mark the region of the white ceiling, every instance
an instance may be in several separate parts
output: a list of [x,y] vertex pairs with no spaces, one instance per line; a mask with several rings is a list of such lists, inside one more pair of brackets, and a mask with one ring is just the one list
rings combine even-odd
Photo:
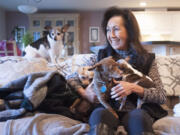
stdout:
[[38,3],[34,1],[40,1],[38,0],[0,0],[0,7],[4,8],[5,10],[16,11],[17,11],[17,6],[21,4],[28,4],[32,5],[37,6],[39,10],[43,11],[64,10],[71,10],[75,11],[82,10],[103,10],[111,6],[118,6],[124,8],[142,8],[139,4],[141,2],[147,1],[147,6],[143,8],[180,8],[180,0],[40,0],[42,1]]

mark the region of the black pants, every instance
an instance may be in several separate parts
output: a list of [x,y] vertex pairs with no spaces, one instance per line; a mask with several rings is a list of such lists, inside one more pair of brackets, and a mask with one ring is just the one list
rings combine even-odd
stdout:
[[89,121],[90,126],[92,126],[100,123],[104,123],[108,125],[111,128],[117,129],[118,125],[123,125],[125,129],[128,133],[128,135],[140,135],[144,132],[153,132],[152,126],[153,124],[153,118],[145,111],[141,109],[136,109],[129,112],[123,113],[119,113],[119,118],[121,119],[116,119],[110,112],[102,107],[98,107],[100,108],[96,108],[91,114]]

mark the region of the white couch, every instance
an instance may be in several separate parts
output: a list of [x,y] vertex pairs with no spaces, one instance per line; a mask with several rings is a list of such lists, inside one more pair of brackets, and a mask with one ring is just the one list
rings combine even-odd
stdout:
[[[89,129],[89,125],[86,123],[82,123],[78,121],[73,120],[60,115],[55,114],[51,114],[37,113],[36,115],[14,120],[9,120],[5,122],[0,122],[0,131],[0,135],[8,134],[15,135],[15,134],[22,135],[27,134],[25,135],[38,134],[46,135],[53,134],[63,134],[67,133],[72,134],[85,134]],[[58,70],[61,74],[66,75],[70,74],[78,69],[79,66],[91,65],[96,57],[94,54],[78,54],[80,55],[75,55],[66,59],[60,59],[58,66],[54,66],[50,65],[47,61],[41,58],[37,58],[29,60],[23,57],[0,57],[0,86],[1,86],[11,81],[21,77],[30,73],[37,72],[47,71]],[[154,123],[153,127],[156,133],[160,135],[180,135],[180,117],[176,117],[172,116],[173,114],[172,110],[175,104],[179,102],[180,90],[180,55],[175,56],[160,56],[156,57],[157,64],[160,77],[164,86],[167,91],[168,101],[163,107],[169,111],[169,116],[163,118],[159,120]],[[126,134],[121,126],[120,128],[119,126],[118,131]]]

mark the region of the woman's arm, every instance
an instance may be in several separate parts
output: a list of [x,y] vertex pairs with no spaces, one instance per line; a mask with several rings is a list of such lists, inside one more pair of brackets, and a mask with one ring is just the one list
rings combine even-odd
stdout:
[[149,74],[149,76],[153,81],[155,85],[155,88],[148,88],[150,89],[144,88],[144,95],[143,100],[146,102],[152,102],[161,104],[165,103],[167,99],[166,94],[166,92],[164,88],[163,87],[162,80],[161,82],[160,76],[159,74],[157,65],[156,60],[154,60],[151,67],[148,76]]
[[[93,88],[92,83],[90,84],[85,88],[83,88],[82,84],[79,78],[79,76],[77,72],[76,72],[72,74],[67,76],[66,77],[67,82],[79,93],[81,97],[87,100],[92,103],[97,102],[97,98],[95,93],[94,92]],[[98,56],[94,55],[91,59],[91,63],[90,61],[89,66],[91,66],[95,64],[96,62],[96,57]]]
[[74,76],[70,78],[67,78],[68,83],[79,93],[81,97],[87,100],[92,103],[97,102],[97,98],[95,93],[93,89],[93,84],[91,83],[84,89],[81,84],[77,76]]

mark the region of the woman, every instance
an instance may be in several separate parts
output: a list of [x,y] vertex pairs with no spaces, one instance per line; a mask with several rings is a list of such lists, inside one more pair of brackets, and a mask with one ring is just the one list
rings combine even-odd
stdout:
[[[120,100],[123,96],[129,96],[125,106],[119,114],[119,122],[105,109],[101,107],[95,109],[92,113],[90,117],[89,123],[92,127],[90,133],[97,132],[102,129],[105,133],[102,134],[114,134],[112,132],[113,128],[116,128],[119,123],[124,126],[129,135],[134,135],[149,134],[153,134],[152,123],[153,125],[154,120],[158,119],[161,112],[164,112],[164,116],[166,114],[160,107],[158,104],[163,104],[166,100],[165,90],[163,89],[161,81],[159,79],[158,73],[156,70],[156,64],[154,60],[154,55],[147,53],[145,49],[142,46],[140,42],[140,33],[138,25],[136,20],[133,14],[128,10],[121,10],[114,7],[109,9],[105,12],[104,17],[102,24],[103,29],[106,36],[107,42],[107,47],[104,49],[99,51],[98,56],[98,60],[102,59],[109,56],[113,56],[114,59],[125,58],[130,56],[130,63],[132,66],[145,74],[150,76],[155,82],[156,87],[154,88],[147,89],[132,83],[121,81],[114,87],[111,90],[111,98],[116,100]],[[136,104],[137,96],[141,98],[145,103],[141,109],[136,109]],[[157,109],[157,112],[152,115],[150,109],[154,110]],[[158,113],[159,109],[159,115]]]
[[[99,51],[97,59],[98,61],[106,57],[111,56],[116,60],[123,58],[130,57],[129,63],[135,68],[145,74],[150,76],[154,82],[156,87],[147,89],[133,83],[123,81],[119,81],[111,90],[111,98],[119,101],[122,97],[127,96],[127,100],[125,105],[121,111],[117,112],[119,116],[119,119],[117,119],[107,110],[101,106],[94,109],[90,116],[89,123],[91,127],[89,134],[113,135],[115,130],[119,125],[123,125],[125,129],[129,135],[150,135],[154,133],[152,127],[154,121],[166,115],[166,111],[163,110],[158,104],[163,104],[166,100],[166,94],[161,82],[159,78],[158,72],[156,67],[155,56],[154,54],[149,54],[142,46],[140,42],[140,33],[138,25],[136,20],[133,14],[128,10],[122,10],[116,7],[112,7],[105,12],[104,17],[102,24],[103,29],[106,36],[107,42],[107,47]],[[82,89],[80,90],[82,95],[90,101],[95,102],[96,98],[91,86],[90,84],[86,89],[86,92]],[[136,103],[138,96],[145,102],[140,109],[136,109]]]

